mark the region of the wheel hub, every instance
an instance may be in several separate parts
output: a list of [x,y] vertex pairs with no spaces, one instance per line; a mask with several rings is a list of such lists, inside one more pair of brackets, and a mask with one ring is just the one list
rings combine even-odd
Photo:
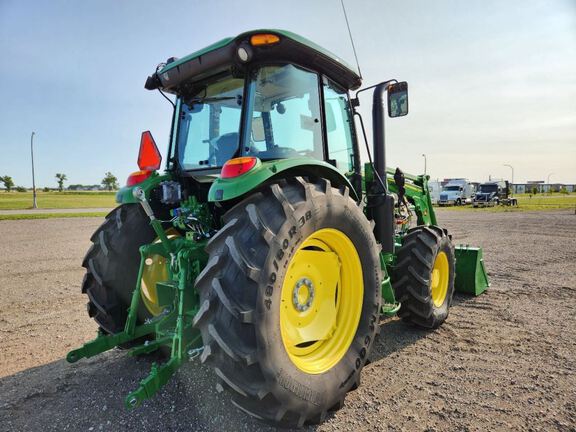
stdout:
[[303,312],[309,309],[314,299],[314,284],[310,279],[306,278],[302,278],[298,280],[293,289],[292,301],[295,308],[298,312]]

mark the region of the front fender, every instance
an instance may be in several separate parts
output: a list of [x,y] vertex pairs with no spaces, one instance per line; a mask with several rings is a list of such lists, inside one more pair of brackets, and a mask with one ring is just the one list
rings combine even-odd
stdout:
[[234,178],[216,179],[209,190],[208,199],[209,202],[221,202],[238,198],[250,192],[266,183],[270,183],[278,179],[283,178],[301,176],[311,176],[325,178],[329,180],[333,186],[347,186],[350,191],[350,196],[357,201],[360,200],[356,192],[347,178],[333,166],[325,162],[307,158],[296,158],[292,159],[285,159],[263,162],[259,164],[249,172]]

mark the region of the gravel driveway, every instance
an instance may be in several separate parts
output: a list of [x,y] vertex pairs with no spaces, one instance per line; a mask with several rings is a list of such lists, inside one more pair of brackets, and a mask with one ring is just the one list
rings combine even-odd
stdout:
[[[449,319],[438,331],[423,331],[405,325],[395,318],[385,321],[370,364],[364,369],[362,386],[347,396],[345,407],[321,425],[307,430],[329,431],[336,430],[446,431],[455,430],[576,430],[576,216],[572,212],[496,213],[440,210],[438,220],[452,232],[454,242],[482,246],[492,285],[487,294],[474,298],[457,295]],[[79,291],[83,273],[80,264],[92,233],[103,220],[99,218],[0,221],[0,331],[2,346],[0,353],[0,430],[13,431],[124,431],[201,431],[272,430],[249,418],[228,403],[227,395],[215,392],[215,380],[210,369],[193,362],[182,370],[156,397],[130,413],[123,408],[123,398],[148,372],[155,357],[134,359],[117,350],[69,366],[63,359],[68,350],[95,336],[96,327],[86,315],[84,296]]]

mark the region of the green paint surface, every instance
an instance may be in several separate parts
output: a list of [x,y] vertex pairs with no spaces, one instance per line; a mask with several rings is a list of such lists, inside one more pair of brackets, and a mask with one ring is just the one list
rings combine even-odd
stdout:
[[[208,202],[224,201],[240,197],[258,187],[273,178],[282,178],[286,174],[292,175],[296,173],[299,175],[311,174],[330,179],[334,183],[344,184],[350,188],[351,196],[355,197],[353,189],[346,177],[339,172],[335,167],[325,162],[308,158],[292,158],[263,162],[258,162],[255,168],[240,176],[233,178],[225,179],[219,178],[215,180],[210,189],[208,198]],[[294,170],[290,174],[289,170]]]
[[264,33],[271,33],[279,35],[286,38],[289,38],[299,43],[317,51],[336,62],[337,62],[354,72],[357,73],[356,68],[355,68],[331,52],[304,37],[289,31],[277,29],[259,29],[243,33],[235,37],[231,37],[225,38],[198,51],[192,53],[167,65],[157,73],[160,75],[188,62],[208,53],[224,47],[251,34]]

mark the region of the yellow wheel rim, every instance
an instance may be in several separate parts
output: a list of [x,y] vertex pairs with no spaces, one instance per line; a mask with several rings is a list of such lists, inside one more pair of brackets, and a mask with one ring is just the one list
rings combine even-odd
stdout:
[[434,306],[438,307],[442,306],[445,301],[448,292],[449,270],[448,258],[445,252],[442,251],[438,253],[433,266],[431,281],[431,294]]
[[319,374],[329,370],[339,362],[348,350],[355,335],[362,311],[363,295],[363,279],[361,262],[355,246],[347,236],[339,230],[328,228],[317,231],[304,240],[290,261],[282,286],[280,312],[280,325],[282,340],[287,353],[296,367],[309,374]]
[[[146,258],[142,275],[141,284],[141,298],[147,310],[154,316],[156,316],[163,312],[163,308],[158,303],[158,298],[156,286],[156,283],[169,280],[168,262],[166,258],[160,255],[153,255]],[[170,239],[180,236],[178,232],[174,229],[167,230],[167,237]],[[153,243],[159,243],[161,239],[157,238]]]

